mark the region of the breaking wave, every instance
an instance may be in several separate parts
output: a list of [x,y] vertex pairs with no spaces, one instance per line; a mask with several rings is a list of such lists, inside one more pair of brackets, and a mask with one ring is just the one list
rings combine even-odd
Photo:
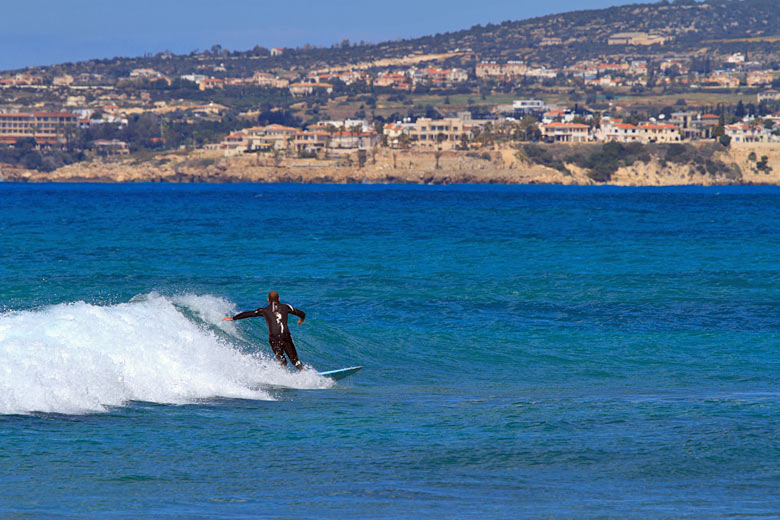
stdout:
[[326,388],[333,383],[313,372],[293,373],[281,368],[268,356],[241,347],[243,342],[232,323],[220,321],[222,317],[235,312],[235,306],[227,300],[212,296],[187,295],[171,297],[153,294],[139,296],[126,303],[104,306],[80,302],[61,304],[35,310],[0,313],[0,414],[23,414],[32,412],[78,414],[100,412],[135,401],[175,404],[184,404],[217,397],[273,400],[269,385],[296,388]]

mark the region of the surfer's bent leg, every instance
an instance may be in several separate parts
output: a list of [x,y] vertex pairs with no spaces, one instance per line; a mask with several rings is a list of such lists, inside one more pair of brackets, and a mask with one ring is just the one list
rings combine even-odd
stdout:
[[283,337],[271,335],[269,338],[269,342],[273,352],[276,358],[282,366],[287,366],[287,360],[285,359],[283,346]]
[[292,364],[299,370],[303,370],[303,366],[298,357],[296,349],[293,341],[291,336],[282,336],[282,345],[287,356]]

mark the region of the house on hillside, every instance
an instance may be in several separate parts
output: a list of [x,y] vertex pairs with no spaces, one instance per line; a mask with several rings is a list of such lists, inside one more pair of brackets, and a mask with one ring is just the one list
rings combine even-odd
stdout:
[[311,95],[316,91],[324,91],[330,95],[333,91],[333,86],[328,83],[314,83],[310,82],[308,83],[298,83],[290,84],[288,88],[290,92],[294,97],[298,97]]
[[329,147],[335,149],[361,149],[363,150],[370,149],[377,145],[379,141],[379,137],[373,128],[369,130],[354,130],[345,129],[334,133],[330,136]]
[[773,75],[771,71],[762,70],[764,71],[755,71],[748,73],[746,80],[746,84],[750,87],[763,86],[771,86],[773,81]]
[[277,124],[271,124],[263,127],[257,127],[248,129],[248,149],[251,151],[284,151],[291,147],[296,134],[300,132],[300,129]]
[[457,118],[446,118],[439,120],[435,120],[428,118],[419,118],[410,133],[410,136],[414,142],[414,147],[422,149],[436,149],[449,150],[455,148],[472,137],[472,124],[459,117],[458,116]]
[[644,123],[639,125],[639,133],[641,142],[646,143],[676,143],[682,141],[682,137],[679,129],[675,125],[667,123]]
[[202,117],[217,117],[222,115],[227,112],[228,108],[223,105],[211,102],[210,103],[201,105],[193,105],[187,109],[194,115]]
[[43,84],[43,78],[35,75],[20,73],[18,73],[8,78],[0,79],[0,87],[20,87],[40,85]]
[[161,79],[165,77],[162,73],[153,69],[149,68],[138,68],[132,70],[129,75],[130,78],[137,79]]
[[727,63],[732,64],[740,64],[745,63],[746,59],[746,58],[745,54],[741,52],[737,52],[729,55],[726,60]]
[[668,123],[675,126],[684,139],[689,140],[707,139],[711,137],[713,128],[718,125],[719,116],[712,114],[702,114],[692,111],[679,111],[671,113]]
[[482,78],[503,76],[503,70],[501,65],[494,62],[482,62],[476,65],[475,73],[476,77],[482,79]]
[[545,140],[558,143],[582,143],[591,141],[591,135],[589,125],[577,123],[552,122],[547,124],[542,124],[540,129]]
[[602,122],[598,135],[599,139],[606,142],[617,142],[622,143],[641,142],[641,132],[637,125],[624,123],[618,119],[613,121]]
[[383,135],[386,136],[388,147],[397,148],[402,144],[404,138],[401,136],[406,136],[410,142],[411,138],[411,135],[416,126],[415,123],[403,122],[397,122],[395,123],[389,123],[384,126],[383,131]]
[[766,91],[758,93],[757,99],[760,104],[762,101],[780,101],[780,92],[771,89]]
[[519,100],[514,100],[512,104],[512,110],[514,117],[519,118],[525,117],[527,115],[539,116],[544,113],[547,107],[544,101],[539,99],[521,99]]
[[538,44],[541,46],[554,46],[561,45],[563,44],[563,40],[561,38],[557,37],[543,37],[540,43]]
[[202,81],[208,78],[206,77],[208,76],[201,74],[187,74],[183,75],[179,75],[180,79],[185,81],[189,81],[193,83],[198,84]]
[[75,80],[73,76],[69,74],[63,74],[53,78],[52,83],[55,86],[63,86],[68,87],[73,84]]
[[94,141],[93,142],[93,148],[98,155],[105,156],[128,155],[129,151],[127,142],[116,139],[107,140],[103,139],[99,139]]
[[650,34],[643,32],[627,32],[623,33],[615,33],[608,38],[608,45],[629,45],[646,46],[659,44],[663,45],[667,41],[666,37],[660,35]]
[[704,79],[704,84],[714,84],[720,87],[725,88],[738,88],[740,84],[739,78],[735,76],[728,73],[721,72],[715,73]]
[[320,151],[327,147],[329,142],[330,136],[328,132],[320,131],[300,131],[295,134],[293,143],[297,152],[301,153],[304,152],[315,153]]
[[752,143],[764,143],[772,141],[774,136],[761,124],[752,124],[739,123],[725,126],[725,134],[731,138],[733,143],[745,144]]
[[240,155],[248,150],[249,146],[248,134],[245,132],[235,132],[225,137],[219,145],[219,149],[223,151],[225,156],[233,156]]
[[225,87],[225,83],[223,79],[215,78],[205,78],[199,82],[199,90],[203,91],[217,88],[221,89]]
[[543,123],[548,124],[555,122],[560,122],[569,123],[573,121],[575,115],[572,111],[568,109],[564,110],[558,109],[552,109],[547,111],[543,114],[541,119]]

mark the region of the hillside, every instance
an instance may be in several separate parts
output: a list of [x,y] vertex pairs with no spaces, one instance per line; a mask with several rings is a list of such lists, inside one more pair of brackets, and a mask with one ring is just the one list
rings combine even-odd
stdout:
[[[286,50],[282,55],[272,57],[268,49],[259,47],[246,51],[229,51],[216,44],[209,50],[182,55],[161,54],[145,57],[108,59],[58,65],[50,68],[56,73],[98,73],[116,77],[125,75],[134,68],[149,67],[172,75],[218,67],[217,75],[234,76],[257,70],[276,71],[296,71],[398,58],[414,54],[437,54],[460,50],[453,59],[462,62],[490,59],[523,59],[552,66],[564,66],[585,58],[625,53],[644,55],[668,51],[692,53],[703,49],[725,51],[737,48],[772,56],[777,61],[780,45],[773,36],[780,37],[780,10],[774,0],[679,0],[672,3],[666,1],[650,4],[638,4],[595,10],[584,10],[497,24],[477,25],[461,31],[375,44],[351,44],[347,42],[327,48],[309,47]],[[609,36],[621,32],[645,32],[668,38],[666,45],[640,46],[608,45]],[[561,38],[561,45],[541,46],[542,38]]]

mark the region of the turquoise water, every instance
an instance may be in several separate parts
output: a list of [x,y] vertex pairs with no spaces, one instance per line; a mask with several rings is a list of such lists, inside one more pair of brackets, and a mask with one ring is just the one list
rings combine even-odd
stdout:
[[[780,188],[623,188],[222,185],[0,185],[0,518],[27,518],[776,518],[780,517]],[[279,369],[270,359],[262,322],[221,322],[220,317],[259,306],[271,288],[309,315],[305,325],[292,328],[302,361],[322,371],[358,364],[367,368],[337,385],[310,372],[295,374]]]

